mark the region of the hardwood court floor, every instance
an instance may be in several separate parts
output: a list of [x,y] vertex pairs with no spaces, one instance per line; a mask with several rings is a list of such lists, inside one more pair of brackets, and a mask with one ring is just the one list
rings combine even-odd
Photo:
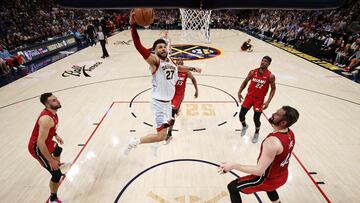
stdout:
[[[283,105],[291,105],[300,111],[300,120],[292,128],[296,136],[296,146],[289,166],[290,174],[287,184],[278,191],[283,202],[360,202],[360,178],[360,146],[360,86],[327,70],[238,31],[228,30],[211,30],[212,44],[206,45],[223,51],[220,56],[208,60],[186,61],[186,65],[203,67],[203,73],[195,76],[199,84],[199,98],[193,99],[194,88],[188,84],[181,114],[176,123],[173,141],[168,145],[157,144],[139,146],[126,157],[122,153],[130,137],[138,137],[156,131],[150,125],[154,123],[148,102],[150,97],[151,75],[146,64],[133,46],[119,43],[131,39],[129,31],[125,31],[110,38],[108,48],[111,58],[101,59],[100,46],[90,47],[12,83],[0,89],[0,156],[1,160],[0,187],[0,202],[45,202],[48,196],[48,182],[50,175],[28,154],[27,145],[35,120],[42,109],[38,96],[42,93],[52,91],[59,99],[64,107],[59,110],[59,124],[58,133],[65,141],[62,159],[75,163],[60,187],[59,196],[66,202],[97,202],[152,203],[229,202],[226,184],[236,177],[232,174],[218,175],[216,165],[223,161],[234,161],[246,164],[255,164],[259,151],[260,142],[256,144],[251,143],[254,127],[251,110],[246,117],[250,127],[244,139],[236,130],[241,127],[236,113],[239,109],[236,99],[238,88],[250,69],[258,67],[263,56],[268,55],[274,59],[269,69],[276,75],[277,91],[265,115],[270,115]],[[160,31],[138,31],[143,42],[148,48],[159,36]],[[242,195],[244,202],[270,202],[264,192],[256,195]],[[247,38],[251,38],[255,48],[253,53],[240,52],[239,47]],[[272,130],[266,119],[262,116],[261,140]],[[180,31],[170,31],[171,42],[181,44]],[[318,185],[314,181],[326,183]],[[306,172],[317,172],[311,175]]]

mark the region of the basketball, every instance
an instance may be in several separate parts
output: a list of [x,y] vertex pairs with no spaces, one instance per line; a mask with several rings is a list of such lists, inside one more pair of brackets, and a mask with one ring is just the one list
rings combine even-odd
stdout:
[[141,26],[147,26],[151,25],[154,21],[154,17],[155,13],[154,14],[154,9],[150,8],[135,8],[134,11],[134,18],[137,24]]

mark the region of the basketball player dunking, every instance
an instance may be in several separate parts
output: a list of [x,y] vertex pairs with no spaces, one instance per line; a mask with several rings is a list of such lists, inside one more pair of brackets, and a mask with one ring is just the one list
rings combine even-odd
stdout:
[[152,48],[155,54],[153,54],[141,44],[139,36],[136,29],[134,17],[134,12],[131,12],[130,17],[131,32],[133,41],[136,48],[150,66],[150,70],[152,74],[152,91],[151,108],[155,117],[157,134],[150,134],[140,138],[136,138],[130,141],[129,144],[124,153],[127,154],[131,149],[136,147],[139,144],[158,142],[165,140],[167,133],[167,129],[171,124],[171,101],[175,92],[175,85],[178,79],[178,71],[182,72],[195,71],[200,73],[202,69],[193,67],[179,66],[175,65],[168,56],[168,51],[166,47],[166,43],[163,39],[159,39],[154,42]]
[[276,189],[280,187],[286,183],[288,175],[288,168],[289,160],[295,144],[295,134],[288,128],[298,120],[299,114],[297,110],[289,106],[284,106],[275,112],[269,120],[273,128],[273,132],[268,135],[263,141],[260,148],[260,153],[258,157],[257,164],[254,166],[244,165],[233,163],[222,163],[219,168],[219,173],[222,174],[232,170],[237,170],[252,175],[241,177],[229,183],[228,188],[230,195],[231,203],[241,203],[242,201],[239,192],[250,194],[261,191],[265,191],[272,202],[281,203]]
[[[254,115],[253,119],[256,127],[254,135],[252,142],[255,143],[258,141],[260,126],[261,126],[260,117],[263,110],[267,108],[273,97],[275,93],[276,88],[275,83],[275,76],[268,70],[268,66],[269,66],[272,60],[269,56],[265,56],[262,60],[259,68],[250,71],[245,79],[242,83],[238,92],[238,97],[240,102],[242,102],[243,98],[241,94],[247,85],[250,80],[250,83],[247,94],[244,101],[243,101],[239,115],[239,119],[242,124],[241,136],[245,136],[248,126],[245,121],[245,116],[252,106],[254,110]],[[264,101],[265,97],[269,88],[269,84],[271,88],[269,97],[265,103]]]
[[[46,107],[40,114],[35,124],[30,140],[28,144],[28,149],[30,153],[43,167],[49,171],[52,176],[51,180],[49,185],[51,193],[50,197],[47,202],[52,203],[61,203],[57,196],[57,193],[61,176],[69,169],[71,165],[70,163],[60,164],[60,156],[63,149],[57,145],[59,144],[64,144],[63,140],[57,135],[56,130],[58,125],[58,121],[57,110],[62,107],[57,98],[51,93],[43,93],[40,98],[41,103]],[[55,138],[57,142],[53,141],[53,138]]]
[[[164,142],[164,144],[168,144],[172,138],[172,132],[173,126],[175,123],[175,117],[176,117],[178,113],[185,94],[186,84],[187,77],[188,78],[190,78],[194,86],[195,90],[195,92],[194,97],[197,98],[198,96],[198,91],[197,82],[195,78],[191,72],[184,73],[179,71],[178,76],[178,80],[175,87],[175,94],[171,102],[172,106],[172,124],[169,128],[167,136]],[[180,66],[184,65],[183,60],[179,59],[176,60],[176,65],[180,65]]]

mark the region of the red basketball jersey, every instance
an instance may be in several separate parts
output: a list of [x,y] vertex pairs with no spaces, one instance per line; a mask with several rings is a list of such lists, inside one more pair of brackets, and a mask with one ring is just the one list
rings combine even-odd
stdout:
[[50,128],[46,141],[45,142],[45,143],[51,154],[55,146],[53,145],[55,144],[53,140],[52,140],[56,133],[56,129],[58,124],[58,118],[57,114],[54,115],[53,113],[46,109],[44,109],[40,114],[37,120],[33,129],[31,137],[28,144],[28,148],[31,154],[32,153],[33,155],[34,151],[34,146],[37,141],[39,134],[39,124],[38,124],[40,117],[46,115],[50,116],[53,119],[55,126]]
[[258,159],[258,161],[260,157],[262,152],[263,146],[263,142],[268,138],[272,136],[274,136],[278,138],[281,142],[283,147],[283,152],[280,154],[275,156],[275,158],[271,164],[267,169],[265,173],[267,179],[281,179],[285,181],[286,182],[288,175],[288,166],[290,157],[295,144],[295,140],[294,133],[289,129],[290,130],[286,133],[279,132],[271,133],[269,134],[266,139],[262,142],[260,152]]
[[175,95],[184,95],[186,86],[186,81],[188,77],[188,73],[178,72],[178,80],[175,87]]
[[267,70],[262,74],[259,72],[259,68],[254,70],[252,76],[251,74],[251,79],[247,94],[256,97],[265,97],[269,88],[269,81],[271,73],[269,70]]

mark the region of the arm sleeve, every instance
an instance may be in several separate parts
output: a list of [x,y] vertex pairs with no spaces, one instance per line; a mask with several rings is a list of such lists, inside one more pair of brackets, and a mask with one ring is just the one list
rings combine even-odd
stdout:
[[138,51],[143,57],[145,59],[149,58],[150,54],[150,50],[145,48],[141,43],[140,40],[139,36],[136,29],[135,24],[134,24],[132,25],[131,26],[131,33],[134,43],[135,46]]

